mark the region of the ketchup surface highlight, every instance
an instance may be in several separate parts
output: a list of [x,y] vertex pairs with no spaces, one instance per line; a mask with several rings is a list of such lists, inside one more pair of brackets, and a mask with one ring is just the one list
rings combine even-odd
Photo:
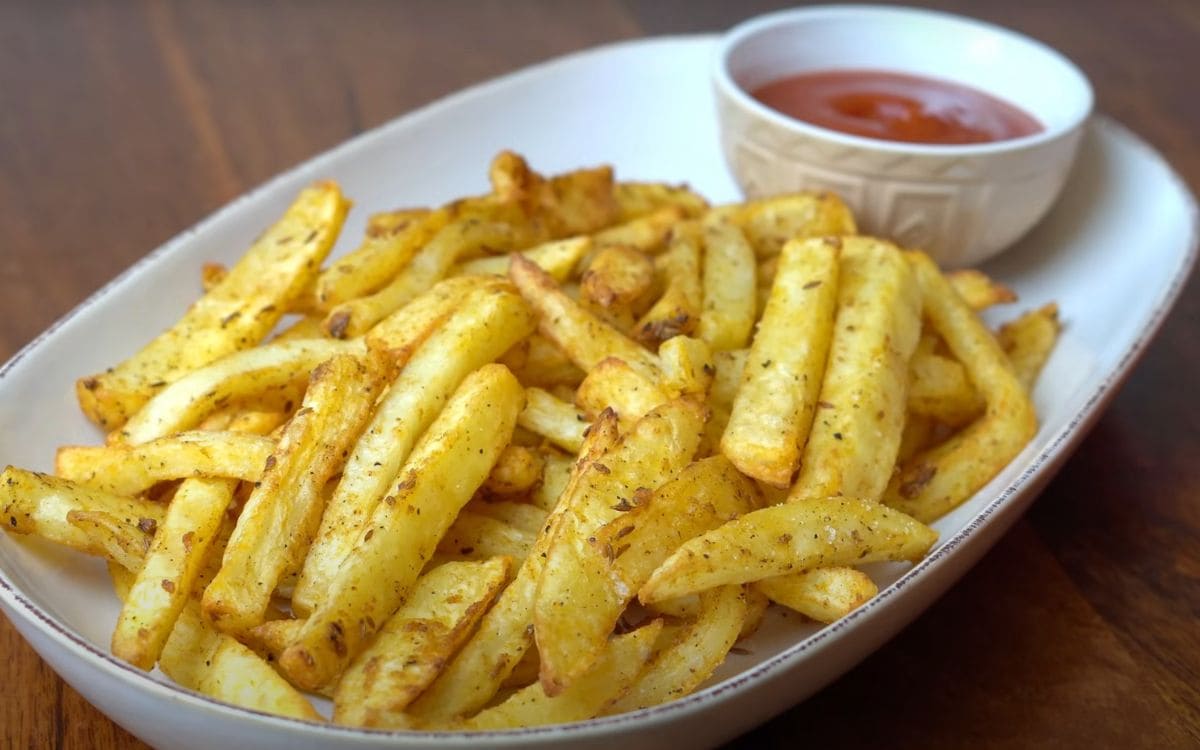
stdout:
[[949,145],[993,142],[1031,135],[1043,130],[1041,123],[1024,111],[994,96],[965,85],[907,74],[873,70],[828,70],[803,73],[778,79],[752,91],[751,95],[764,104],[784,114],[807,123],[853,135],[890,141]]

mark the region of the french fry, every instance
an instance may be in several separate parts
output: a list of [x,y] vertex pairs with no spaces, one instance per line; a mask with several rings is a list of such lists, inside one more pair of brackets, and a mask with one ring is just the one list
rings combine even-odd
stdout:
[[828,236],[851,235],[856,233],[855,221],[849,209],[843,201],[832,193],[803,192],[754,200],[733,209],[734,219],[743,229],[760,259],[779,253],[790,240]]
[[620,209],[620,216],[618,221],[627,222],[669,207],[677,208],[687,217],[700,217],[708,208],[708,201],[686,185],[671,185],[660,183],[628,182],[618,182],[614,187],[614,197]]
[[116,495],[139,495],[158,482],[189,477],[223,477],[255,482],[261,477],[264,465],[276,442],[263,436],[231,432],[196,431],[176,434],[138,445],[86,446],[62,446],[56,453],[56,474],[66,479]]
[[588,434],[555,510],[551,513],[514,579],[505,589],[481,622],[475,634],[422,696],[410,706],[409,711],[416,725],[446,725],[484,708],[530,648],[533,640],[533,607],[537,583],[544,566],[544,556],[553,538],[560,518],[581,486],[593,482],[605,457],[616,445],[618,438],[617,418],[613,412],[605,412],[600,415]]
[[654,381],[649,379],[622,359],[612,357],[601,361],[592,369],[576,391],[576,403],[588,414],[597,414],[607,408],[611,408],[617,412],[623,428],[627,428],[643,416],[670,400],[670,395]]
[[179,486],[155,534],[123,606],[113,633],[111,645],[113,654],[144,670],[149,670],[155,665],[183,609],[189,600],[208,551],[219,529],[232,496],[235,482],[227,479],[188,479]]
[[79,379],[76,391],[83,412],[100,427],[110,430],[120,427],[157,392],[196,369],[216,361],[229,354],[252,347],[270,332],[283,314],[287,305],[310,285],[339,232],[349,205],[334,182],[321,182],[303,190],[281,219],[260,237],[217,286],[194,303],[176,324],[134,355],[104,373]]
[[1017,295],[1012,289],[994,280],[981,271],[974,269],[960,269],[946,273],[946,278],[957,293],[973,310],[979,311],[998,304],[1010,303],[1017,301]]
[[[580,260],[592,249],[592,240],[588,235],[544,243],[520,252],[522,256],[536,264],[560,283],[567,282]],[[507,276],[511,261],[510,255],[498,255],[475,259],[458,264],[452,271],[450,275],[496,275]]]
[[647,498],[656,488],[686,466],[697,450],[703,431],[704,409],[689,400],[673,400],[642,417],[603,460],[604,470],[588,475],[592,481],[581,482],[560,516],[538,581],[534,605],[534,627],[541,663],[541,684],[548,695],[555,695],[584,674],[594,663],[622,608],[621,591],[613,588],[609,580],[615,555],[614,548],[592,543],[599,529]]
[[162,652],[159,665],[163,672],[178,684],[221,701],[272,714],[315,721],[324,720],[305,697],[293,687],[269,664],[247,647],[231,637],[217,631],[203,619],[198,602],[192,601],[185,605]]
[[721,450],[744,474],[781,488],[789,485],[800,460],[800,454],[812,423],[833,330],[838,290],[840,239],[828,238],[789,242],[782,251],[780,265],[767,307],[758,328],[721,442]]
[[365,336],[369,348],[386,350],[397,364],[402,367],[427,338],[442,325],[451,314],[462,307],[469,296],[474,292],[493,292],[511,291],[512,287],[505,280],[476,276],[447,279],[434,284],[429,290],[376,324]]
[[368,222],[365,235],[359,247],[338,259],[320,274],[315,285],[315,299],[319,309],[328,310],[335,306],[377,291],[397,275],[423,245],[446,224],[449,218],[448,212],[425,209],[404,209],[373,215]]
[[545,467],[543,471],[542,483],[532,493],[530,500],[537,507],[548,512],[553,510],[568,482],[575,462],[573,458],[549,449],[545,454]]
[[588,372],[609,356],[620,358],[644,376],[655,382],[660,378],[659,364],[655,356],[587,311],[558,288],[551,277],[535,265],[516,255],[511,263],[510,276],[521,294],[538,315],[540,332],[566,354],[579,367]]
[[893,560],[917,561],[926,554],[936,539],[938,534],[915,519],[879,503],[847,498],[828,498],[781,504],[757,510],[682,544],[651,576],[638,592],[639,599],[648,604],[723,585],[749,582],[812,568]]
[[299,318],[291,325],[272,338],[271,342],[279,342],[300,339],[323,338],[325,334],[321,326],[322,318],[306,315]]
[[753,584],[753,588],[766,595],[772,601],[823,623],[831,623],[843,617],[873,597],[879,591],[870,577],[857,569],[846,567],[820,568],[784,576],[762,579]]
[[[750,481],[740,475],[727,460],[717,455],[691,464],[637,506],[627,499],[617,507],[629,507],[607,522],[594,528],[586,522],[580,527],[562,526],[551,547],[539,585],[535,609],[535,625],[544,681],[548,673],[552,692],[561,684],[568,685],[588,670],[600,653],[629,601],[658,565],[684,541],[757,508],[756,492]],[[600,517],[600,512],[593,508],[591,516]]]
[[[664,249],[673,227],[687,216],[687,212],[676,206],[668,206],[597,232],[593,236],[595,247],[602,248],[608,246],[626,246],[647,254],[657,254]],[[585,258],[584,267],[590,266],[590,261]]]
[[715,672],[737,640],[749,613],[748,596],[743,586],[722,586],[700,594],[699,611],[696,618],[671,639],[670,645],[654,653],[627,693],[610,705],[604,713],[615,714],[661,704],[691,693]]
[[1000,345],[953,289],[928,257],[919,253],[908,253],[921,288],[925,313],[958,361],[963,363],[973,384],[988,404],[983,416],[946,441],[914,457],[894,475],[884,495],[884,502],[920,520],[931,521],[959,505],[990,480],[1021,451],[1037,431],[1037,418],[1029,397],[1014,373]]
[[626,245],[611,245],[600,249],[592,257],[580,280],[581,292],[581,304],[607,323],[624,332],[631,330],[638,314],[643,313],[657,287],[654,263],[647,254]]
[[713,358],[714,375],[709,390],[707,402],[710,408],[711,415],[706,427],[707,443],[715,448],[719,447],[721,438],[728,422],[734,400],[742,379],[749,353],[748,348],[714,353]]
[[484,484],[484,488],[487,492],[498,495],[511,496],[523,495],[533,489],[541,480],[544,464],[542,453],[527,447],[510,445],[504,449]]
[[801,469],[788,497],[791,501],[840,495],[876,501],[886,488],[894,466],[904,424],[908,365],[920,333],[920,293],[910,268],[898,248],[886,242],[864,237],[842,238],[837,314],[815,416],[801,458]]
[[698,325],[704,302],[701,275],[700,232],[694,224],[685,223],[677,226],[673,231],[668,251],[656,260],[656,268],[664,279],[664,290],[662,295],[638,321],[634,329],[634,339],[654,350],[664,341],[678,335],[690,335]]
[[960,426],[980,415],[984,409],[984,401],[971,383],[962,364],[951,358],[931,353],[914,355],[909,364],[910,387],[907,400],[907,407],[910,415],[927,417],[952,426]]
[[333,720],[339,723],[372,727],[407,726],[404,710],[435,678],[443,665],[470,635],[477,622],[507,580],[510,561],[501,557],[482,562],[451,562],[435,568],[418,579],[404,605],[388,620],[373,643],[352,662],[339,681],[334,696]]
[[703,225],[704,254],[703,259],[703,306],[697,328],[697,336],[706,342],[715,351],[740,349],[748,344],[756,318],[756,261],[754,251],[741,229],[730,221],[706,220]]
[[1053,349],[1061,329],[1057,305],[1052,303],[1026,313],[1001,327],[996,337],[1005,352],[1021,384],[1027,391],[1031,390],[1041,370]]
[[117,441],[136,445],[193,428],[208,414],[234,401],[275,391],[289,391],[296,381],[304,382],[313,368],[337,354],[360,354],[366,350],[362,342],[344,342],[326,339],[306,339],[269,344],[233,354],[190,373],[162,389],[115,434]]
[[136,527],[105,511],[70,510],[65,519],[89,540],[90,549],[115,564],[127,570],[136,572],[141,566],[153,538],[156,524],[140,523]]
[[526,405],[518,420],[520,426],[544,438],[557,446],[573,453],[578,452],[583,443],[583,434],[591,422],[586,415],[579,411],[572,405],[557,398],[541,388],[526,388]]
[[283,652],[279,664],[297,685],[313,688],[328,684],[398,607],[460,509],[483,482],[499,454],[512,435],[523,400],[523,389],[507,369],[500,365],[486,365],[466,378],[418,443],[385,499],[376,506],[366,526],[367,530],[346,557],[319,605],[311,613],[296,642]]
[[508,557],[519,563],[527,557],[536,539],[536,534],[502,520],[464,509],[439,541],[437,549],[437,555],[448,560],[458,559],[479,560],[502,556]]
[[528,387],[552,388],[556,386],[576,387],[585,377],[585,373],[569,359],[564,352],[542,335],[535,333],[520,342],[498,360],[510,368],[522,384]]
[[599,714],[611,703],[627,691],[649,659],[662,625],[661,621],[654,621],[630,633],[612,638],[593,670],[562,692],[553,696],[548,695],[538,683],[522,689],[498,705],[480,712],[462,724],[462,729],[479,731],[563,723],[587,719]]
[[321,518],[319,530],[306,558],[291,602],[301,615],[312,611],[323,597],[347,555],[367,528],[371,515],[396,477],[418,438],[467,376],[495,358],[532,330],[533,322],[522,298],[501,288],[484,287],[470,291],[458,311],[422,343],[381,400],[369,424],[350,453],[344,473]]
[[225,552],[221,569],[203,594],[203,613],[223,631],[236,635],[262,622],[275,589],[285,574],[299,568],[319,524],[325,500],[323,490],[327,481],[340,472],[350,448],[368,420],[387,375],[387,364],[379,359],[338,356],[316,368],[300,411],[286,426],[264,472],[243,509]]
[[537,506],[522,502],[504,501],[484,501],[476,499],[467,504],[466,510],[501,521],[525,532],[534,537],[539,533],[545,525],[548,513]]
[[161,505],[135,497],[121,496],[93,489],[61,478],[8,466],[0,475],[0,507],[9,531],[18,534],[33,534],[88,554],[108,557],[106,549],[93,543],[89,536],[68,521],[68,514],[74,511],[102,512],[122,523],[147,530],[153,530],[162,521],[164,509]]

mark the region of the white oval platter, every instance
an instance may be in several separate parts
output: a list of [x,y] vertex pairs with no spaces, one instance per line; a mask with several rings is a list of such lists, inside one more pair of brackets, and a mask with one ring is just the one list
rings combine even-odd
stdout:
[[[824,629],[776,615],[750,640],[746,654],[733,654],[707,688],[685,699],[651,710],[567,726],[484,734],[379,733],[278,718],[218,703],[112,659],[106,647],[119,609],[101,564],[45,543],[0,535],[0,606],[37,651],[86,698],[140,738],[158,747],[351,748],[607,747],[714,746],[806,698],[884,643],[956,581],[1018,518],[1094,422],[1167,315],[1196,257],[1196,205],[1184,184],[1151,148],[1113,121],[1095,118],[1064,196],[1048,218],[1015,248],[986,268],[1021,294],[1019,310],[1057,300],[1066,329],[1033,394],[1043,423],[1034,440],[1016,460],[976,496],[935,525],[942,538],[929,557],[914,567],[892,565],[873,568],[881,594],[851,615]],[[80,414],[73,396],[73,379],[124,358],[177,318],[196,294],[203,261],[233,261],[306,183],[319,178],[335,178],[357,205],[335,252],[344,252],[361,233],[367,213],[400,206],[435,204],[486,189],[486,166],[495,151],[512,147],[545,173],[602,163],[614,164],[619,178],[687,182],[717,203],[739,198],[720,156],[708,77],[715,36],[639,40],[579,53],[473,87],[356,138],[266,183],[156,250],[78,307],[0,368],[0,463],[47,470],[60,443],[96,443],[101,436]]]

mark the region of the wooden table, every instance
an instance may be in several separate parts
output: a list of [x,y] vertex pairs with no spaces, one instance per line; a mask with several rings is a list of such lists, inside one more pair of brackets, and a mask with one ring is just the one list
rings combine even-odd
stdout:
[[[462,86],[576,49],[643,35],[719,30],[777,4],[768,2],[509,2],[88,3],[4,3],[0,11],[0,361],[144,253],[267,177],[337,143]],[[1179,747],[1200,745],[1200,402],[1195,395],[1200,363],[1200,288],[1193,280],[1164,329],[1107,413],[1030,513],[961,583],[895,640],[819,695],[733,744],[737,746],[888,747]],[[1158,147],[1194,187],[1200,185],[1200,103],[1193,78],[1200,65],[1200,5],[1188,0],[1051,4],[1035,0],[945,0],[936,4],[1017,28],[1054,45],[1083,66],[1097,87],[1099,110],[1115,116]],[[2,747],[135,748],[141,745],[66,687],[0,617],[0,663],[6,664],[0,709]]]

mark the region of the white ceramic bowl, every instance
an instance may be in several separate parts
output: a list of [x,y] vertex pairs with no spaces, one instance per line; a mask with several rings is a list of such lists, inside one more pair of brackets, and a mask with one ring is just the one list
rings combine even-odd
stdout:
[[[923,248],[946,266],[976,264],[1014,243],[1046,214],[1065,183],[1094,100],[1090,84],[1077,66],[1043,43],[993,25],[940,12],[880,6],[818,6],[774,13],[752,19],[727,32],[720,43],[713,70],[722,146],[729,167],[748,197],[805,189],[833,190],[850,204],[864,231],[892,238],[905,246]],[[965,84],[1007,101],[1035,117],[1045,128],[1034,135],[984,144],[934,145],[894,142],[849,135],[796,120],[757,101],[748,92],[777,79],[805,72],[838,69],[888,70]]]

